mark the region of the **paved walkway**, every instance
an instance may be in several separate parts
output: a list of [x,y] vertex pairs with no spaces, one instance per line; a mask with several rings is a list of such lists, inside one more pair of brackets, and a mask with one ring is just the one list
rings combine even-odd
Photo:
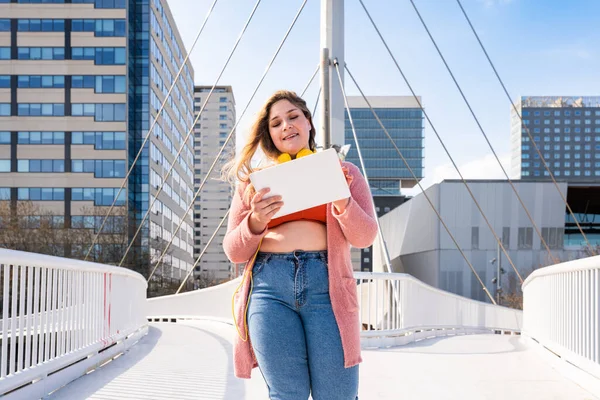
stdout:
[[[364,362],[361,366],[360,399],[411,400],[472,400],[501,399],[522,400],[600,400],[564,377],[542,360],[537,352],[522,344],[518,336],[471,335],[427,340],[407,346],[384,350],[363,350]],[[252,380],[240,380],[234,377],[232,367],[232,339],[234,332],[231,326],[215,322],[195,321],[174,324],[153,322],[150,326],[149,334],[127,353],[96,371],[64,387],[48,398],[53,400],[118,399],[185,400],[189,399],[260,400],[269,398],[259,372],[255,368]]]

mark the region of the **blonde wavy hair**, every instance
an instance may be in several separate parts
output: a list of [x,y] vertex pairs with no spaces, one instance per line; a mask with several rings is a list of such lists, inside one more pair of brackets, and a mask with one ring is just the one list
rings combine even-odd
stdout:
[[[249,180],[249,175],[257,169],[251,166],[251,161],[259,146],[269,160],[276,160],[281,153],[276,147],[272,140],[269,130],[269,117],[272,106],[279,101],[283,100],[287,100],[303,112],[304,116],[309,120],[311,128],[309,134],[309,147],[311,151],[316,151],[316,143],[315,139],[316,131],[313,124],[311,113],[307,106],[305,101],[294,92],[286,90],[281,90],[276,92],[267,100],[258,113],[257,117],[251,129],[246,143],[243,149],[237,158],[232,158],[229,162],[225,164],[222,170],[222,178],[233,185],[238,181],[246,184]],[[246,195],[250,195],[254,193],[254,189],[250,183],[246,190]]]

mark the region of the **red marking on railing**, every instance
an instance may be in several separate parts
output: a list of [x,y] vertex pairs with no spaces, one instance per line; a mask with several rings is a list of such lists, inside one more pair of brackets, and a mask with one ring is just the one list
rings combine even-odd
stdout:
[[106,334],[106,324],[107,314],[106,310],[107,306],[107,273],[103,273],[104,283],[104,288],[103,293],[104,291],[103,312],[103,320],[102,333],[102,337],[101,337],[103,345],[105,346],[107,345],[107,341],[105,340]]
[[108,314],[108,331],[109,337],[111,334],[111,313],[112,293],[112,272],[109,276],[110,280],[109,281],[109,295]]

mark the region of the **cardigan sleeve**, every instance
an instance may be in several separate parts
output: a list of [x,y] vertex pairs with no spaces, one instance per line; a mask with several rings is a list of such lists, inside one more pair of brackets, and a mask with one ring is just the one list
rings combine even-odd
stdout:
[[349,203],[343,213],[338,213],[333,205],[330,205],[332,214],[339,224],[343,233],[347,240],[353,247],[362,248],[369,247],[375,240],[377,233],[377,222],[375,218],[373,202],[369,186],[359,169],[353,164],[345,161],[342,165],[348,167],[349,172],[353,177],[350,187],[351,196]]
[[249,223],[251,212],[249,205],[244,203],[243,196],[245,185],[240,185],[235,194],[232,201],[229,214],[227,231],[223,241],[223,247],[225,253],[231,262],[236,263],[243,263],[250,259],[256,251],[262,238],[267,233],[267,227],[257,235],[250,230]]

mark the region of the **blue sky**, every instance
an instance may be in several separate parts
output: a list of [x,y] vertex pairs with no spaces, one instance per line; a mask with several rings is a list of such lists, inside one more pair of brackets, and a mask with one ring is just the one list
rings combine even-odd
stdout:
[[[514,101],[521,95],[600,95],[600,56],[596,43],[600,42],[600,2],[595,0],[566,1],[552,0],[461,0]],[[408,0],[363,0],[414,89],[420,97],[433,123],[466,178],[499,178],[503,176],[490,150]],[[455,0],[414,0],[496,151],[509,171],[509,128],[510,105],[468,26]],[[238,115],[242,112],[274,52],[301,4],[302,0],[264,0],[219,83],[233,86]],[[309,0],[288,40],[238,128],[238,141],[243,140],[254,115],[266,98],[275,90],[285,88],[301,92],[319,62],[320,0]],[[409,91],[366,16],[358,0],[346,0],[345,5],[346,63],[367,95],[410,95]],[[251,0],[220,0],[191,56],[196,84],[213,85],[255,3]],[[168,0],[170,7],[186,46],[189,50],[212,1]],[[444,178],[457,177],[431,127],[425,126],[425,187]],[[316,79],[305,97],[312,108],[319,88]],[[352,96],[360,94],[346,76],[347,93]]]

